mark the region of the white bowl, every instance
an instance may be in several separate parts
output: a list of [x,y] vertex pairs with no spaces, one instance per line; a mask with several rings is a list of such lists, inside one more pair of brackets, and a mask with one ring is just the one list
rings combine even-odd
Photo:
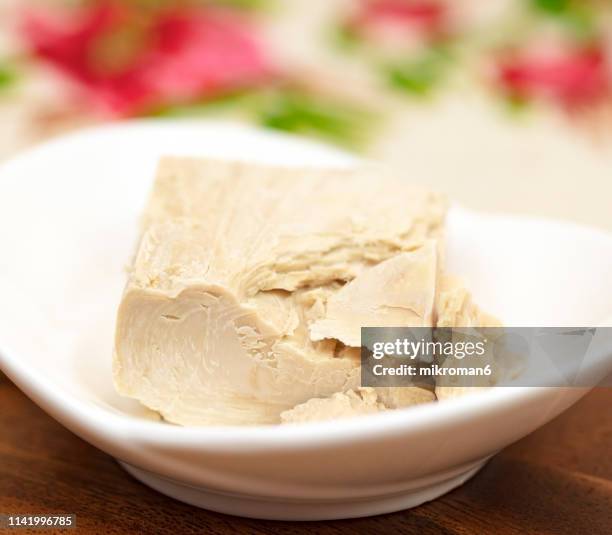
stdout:
[[[158,157],[163,154],[206,155],[293,164],[352,165],[353,158],[312,143],[239,126],[208,122],[139,122],[96,128],[47,143],[1,166],[0,172],[0,368],[35,402],[73,432],[119,460],[130,473],[153,488],[180,500],[221,512],[258,518],[311,520],[366,516],[412,507],[443,494],[470,478],[493,454],[555,417],[587,392],[576,388],[500,388],[474,396],[351,420],[293,426],[183,428],[156,421],[135,402],[120,398],[113,390],[110,367],[115,313],[125,279],[124,268],[136,240],[137,219],[152,181]],[[448,221],[450,270],[464,277],[479,303],[511,325],[590,325],[610,315],[612,304],[612,237],[600,231],[552,221],[505,216],[477,215],[454,207]]]

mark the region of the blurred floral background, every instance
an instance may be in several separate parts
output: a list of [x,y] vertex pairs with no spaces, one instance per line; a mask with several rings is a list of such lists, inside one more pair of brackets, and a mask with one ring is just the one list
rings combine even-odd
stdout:
[[0,160],[11,156],[23,148],[63,132],[102,122],[138,117],[175,118],[226,118],[315,138],[395,166],[409,178],[447,191],[461,202],[481,209],[518,211],[569,218],[612,228],[612,2],[606,0],[134,0],[44,1],[0,0]]

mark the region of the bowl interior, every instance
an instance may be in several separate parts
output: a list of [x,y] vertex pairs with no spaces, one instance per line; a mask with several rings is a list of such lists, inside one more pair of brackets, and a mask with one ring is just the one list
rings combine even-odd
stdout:
[[[0,365],[46,383],[80,403],[138,419],[151,417],[138,403],[117,396],[111,381],[111,358],[115,313],[125,281],[125,268],[135,244],[138,217],[150,188],[158,158],[166,154],[223,157],[300,165],[351,165],[355,158],[320,145],[244,127],[212,122],[141,122],[93,129],[49,143],[12,160],[0,170]],[[605,233],[568,224],[520,217],[475,214],[455,206],[448,217],[448,270],[461,276],[484,308],[500,317],[507,325],[588,325],[608,317],[612,311],[612,239]]]

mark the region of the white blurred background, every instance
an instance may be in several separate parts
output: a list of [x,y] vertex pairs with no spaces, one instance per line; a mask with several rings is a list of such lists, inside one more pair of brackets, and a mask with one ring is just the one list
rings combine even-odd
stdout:
[[101,122],[143,117],[178,118],[223,117],[316,138],[389,163],[408,179],[448,192],[456,201],[481,210],[503,210],[563,218],[612,229],[612,7],[610,2],[591,0],[252,0],[182,1],[142,0],[44,1],[0,0],[0,159],[6,159],[29,146],[67,131]]

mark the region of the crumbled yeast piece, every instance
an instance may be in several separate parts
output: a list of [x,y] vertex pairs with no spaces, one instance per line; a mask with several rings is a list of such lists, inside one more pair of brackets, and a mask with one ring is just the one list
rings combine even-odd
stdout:
[[435,401],[436,397],[433,391],[423,387],[375,387],[379,399],[387,408],[394,409],[402,408],[428,402]]
[[[455,277],[445,276],[440,277],[436,307],[437,327],[497,327],[502,325],[498,319],[484,312],[473,302],[470,294]],[[471,393],[475,393],[494,385],[497,379],[494,375],[483,381],[483,386],[459,386],[453,385],[449,379],[445,380],[450,384],[436,385],[435,394],[438,400],[457,398]],[[481,362],[481,365],[492,364],[491,356],[487,355],[486,359]],[[461,366],[456,361],[450,360],[444,365],[449,366]],[[460,385],[463,378],[457,378],[456,383]]]
[[436,245],[434,241],[429,241],[417,250],[399,254],[371,268],[365,270],[327,299],[326,313],[310,326],[310,335],[312,340],[319,340],[327,338],[336,339],[347,345],[356,347],[361,345],[361,326],[375,327],[394,326],[421,327],[431,325],[436,286],[437,266]]
[[312,420],[311,411],[325,406],[332,414],[349,405],[354,413],[372,412],[433,400],[435,395],[426,389],[359,389],[359,328],[363,326],[431,325],[436,314],[452,316],[450,304],[441,308],[437,289],[440,269],[439,249],[446,209],[445,198],[395,179],[374,166],[346,169],[304,169],[181,158],[163,159],[143,217],[142,233],[118,313],[114,357],[114,379],[117,390],[161,414],[168,421],[184,425],[261,424],[285,421]]
[[498,319],[491,315],[484,312],[473,302],[470,294],[467,290],[457,278],[446,275],[440,277],[437,291],[436,316],[437,316],[436,323],[437,327],[497,327],[502,325]]

